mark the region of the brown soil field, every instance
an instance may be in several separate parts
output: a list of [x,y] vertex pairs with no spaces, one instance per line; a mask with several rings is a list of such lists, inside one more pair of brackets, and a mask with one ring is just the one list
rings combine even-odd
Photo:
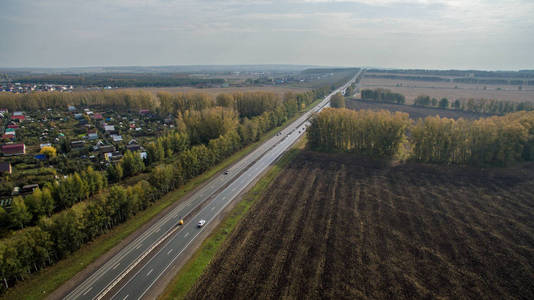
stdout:
[[217,88],[204,88],[182,87],[173,87],[151,88],[127,88],[123,90],[142,90],[149,91],[155,94],[158,92],[164,91],[172,93],[204,93],[215,96],[222,93],[250,92],[257,91],[263,91],[276,93],[282,95],[287,92],[299,93],[311,90],[307,88],[293,87],[286,87],[264,86],[255,86],[253,87],[239,87]]
[[534,171],[531,165],[513,169],[474,169],[416,164],[389,165],[363,161],[347,155],[322,154],[305,151],[298,156],[271,185],[227,239],[206,271],[188,295],[187,299],[333,299],[419,299],[423,298],[480,299],[534,299]]
[[428,116],[436,116],[445,117],[453,119],[458,119],[460,118],[472,120],[491,116],[487,114],[481,114],[470,112],[461,111],[446,109],[424,107],[420,107],[409,105],[392,104],[346,99],[346,108],[357,110],[365,109],[370,110],[387,110],[392,112],[399,111],[408,113],[411,119],[415,119],[424,118]]
[[361,88],[387,88],[394,92],[402,94],[406,97],[407,103],[413,103],[413,99],[420,95],[426,95],[440,99],[445,97],[452,101],[459,99],[479,98],[500,100],[522,102],[534,102],[534,86],[523,86],[522,90],[518,90],[518,86],[506,85],[488,85],[466,84],[447,82],[435,82],[413,81],[394,79],[370,78],[364,76],[361,82]]

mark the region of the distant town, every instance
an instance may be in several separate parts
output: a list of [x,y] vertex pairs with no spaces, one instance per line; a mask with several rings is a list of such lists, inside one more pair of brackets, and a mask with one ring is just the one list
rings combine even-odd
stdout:
[[71,85],[47,84],[32,84],[24,83],[26,84],[18,83],[10,83],[6,84],[0,84],[0,92],[24,93],[35,92],[51,92],[55,91],[64,92],[71,92],[75,88]]

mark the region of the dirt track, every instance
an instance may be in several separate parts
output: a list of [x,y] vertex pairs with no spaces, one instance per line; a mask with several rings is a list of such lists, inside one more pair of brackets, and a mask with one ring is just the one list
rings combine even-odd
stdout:
[[188,295],[189,299],[210,298],[228,299],[329,298],[368,298],[372,299],[441,297],[456,298],[534,298],[534,172],[532,166],[513,170],[482,170],[413,164],[391,167],[354,159],[346,155],[329,155],[304,152],[278,177],[262,198],[258,200],[222,247],[206,272]]

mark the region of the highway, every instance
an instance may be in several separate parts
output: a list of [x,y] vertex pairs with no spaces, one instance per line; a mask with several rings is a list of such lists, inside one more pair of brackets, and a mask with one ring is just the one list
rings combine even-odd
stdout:
[[[331,93],[312,109],[293,122],[278,134],[268,140],[238,162],[228,169],[228,174],[220,173],[186,200],[178,205],[133,241],[122,249],[80,284],[75,287],[64,299],[100,299],[104,298],[121,299],[140,299],[181,255],[193,241],[222,210],[287,150],[305,133],[305,129],[312,114],[321,110],[329,105],[330,97],[337,92],[343,91],[359,77],[363,70],[361,70],[349,82]],[[193,214],[185,220],[185,225],[177,226],[179,218]],[[197,228],[197,222],[202,219],[206,220],[206,226]]]

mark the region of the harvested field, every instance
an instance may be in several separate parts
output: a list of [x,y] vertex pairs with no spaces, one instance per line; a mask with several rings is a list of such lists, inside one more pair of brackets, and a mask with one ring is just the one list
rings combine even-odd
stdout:
[[259,199],[223,245],[205,273],[188,295],[189,299],[215,298],[219,299],[340,298],[344,299],[429,298],[470,298],[475,299],[534,298],[534,173],[532,165],[512,170],[497,169],[483,170],[414,164],[392,166],[359,160],[351,156],[303,152],[276,179],[267,193]]
[[433,82],[406,80],[377,78],[370,78],[364,76],[361,82],[361,88],[368,88],[372,89],[379,88],[385,88],[389,89],[393,92],[403,94],[409,104],[413,103],[413,99],[420,95],[427,95],[439,99],[445,97],[452,101],[459,99],[479,98],[500,100],[522,102],[534,102],[534,86],[522,86],[522,90],[518,90],[518,86],[508,85],[491,85],[465,84],[449,82]]
[[357,110],[365,109],[368,110],[387,110],[392,112],[399,111],[408,113],[412,119],[424,118],[428,116],[434,116],[438,115],[441,117],[445,117],[453,119],[458,119],[460,118],[473,120],[490,116],[486,114],[481,114],[469,112],[446,109],[433,108],[412,106],[412,105],[391,104],[347,99],[346,102],[346,108]]
[[[255,86],[253,87],[239,87],[217,88],[204,88],[182,87],[173,87],[151,88],[141,88],[141,90],[149,91],[155,94],[162,91],[173,93],[204,93],[215,96],[222,93],[252,92],[259,91],[272,92],[277,94],[282,95],[287,92],[300,93],[312,90],[307,88],[293,87],[284,87],[262,86]],[[125,90],[140,90],[140,88],[129,88]]]

